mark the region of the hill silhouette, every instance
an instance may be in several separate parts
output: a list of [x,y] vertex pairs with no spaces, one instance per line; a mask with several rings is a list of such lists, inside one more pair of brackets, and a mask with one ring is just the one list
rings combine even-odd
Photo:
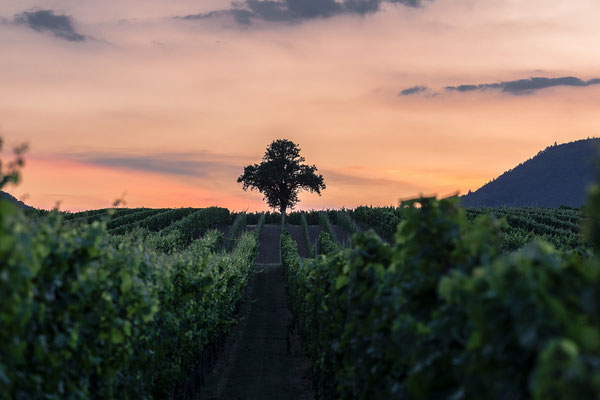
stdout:
[[580,207],[585,203],[587,197],[586,190],[587,186],[594,182],[596,177],[596,161],[599,155],[600,139],[592,138],[558,145],[554,144],[541,151],[535,156],[489,182],[477,190],[461,197],[463,205],[467,207],[477,207],[488,206],[492,207],[505,206],[510,207],[531,206],[556,208],[561,206]]
[[27,205],[23,202],[18,200],[18,199],[6,192],[2,191],[0,191],[0,199],[8,200],[9,201],[24,209],[33,209],[33,207]]

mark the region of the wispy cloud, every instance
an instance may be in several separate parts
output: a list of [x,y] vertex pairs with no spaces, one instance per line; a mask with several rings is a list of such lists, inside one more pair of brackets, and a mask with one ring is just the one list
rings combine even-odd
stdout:
[[[523,79],[493,83],[473,84],[463,84],[455,86],[447,86],[443,89],[448,92],[457,92],[462,93],[478,91],[485,91],[494,90],[513,95],[523,95],[532,94],[540,90],[549,88],[562,86],[571,87],[586,87],[600,84],[600,78],[596,78],[585,80],[573,76],[569,77],[550,78],[542,77],[532,77],[527,79]],[[402,90],[398,95],[405,96],[419,94],[426,92],[430,89],[426,86],[415,86]]]
[[330,182],[334,184],[347,186],[368,187],[378,186],[381,187],[398,187],[407,190],[417,191],[420,189],[415,185],[405,181],[401,181],[392,179],[372,177],[366,177],[333,170],[324,170],[322,173],[326,182]]
[[231,8],[211,11],[206,13],[192,14],[177,18],[189,20],[197,20],[210,19],[218,17],[232,17],[239,25],[251,25],[253,20],[260,20],[270,22],[297,22],[319,18],[328,18],[343,14],[358,15],[362,16],[378,12],[382,9],[382,5],[386,3],[416,8],[420,7],[433,0],[345,0],[341,2],[334,0],[247,0],[232,2]]
[[407,96],[422,93],[428,90],[428,86],[415,86],[403,90],[398,94],[401,96]]
[[[216,181],[231,178],[231,181],[243,172],[243,167],[251,162],[251,158],[202,151],[198,153],[131,154],[116,152],[85,152],[61,154],[60,157],[88,164],[111,168],[159,174],[188,179],[197,179],[207,181]],[[321,171],[326,181],[337,185],[363,187],[400,187],[406,190],[419,190],[416,186],[408,182],[385,178],[373,177],[367,177],[337,170],[326,169]]]
[[14,23],[20,25],[25,25],[34,30],[40,32],[51,32],[55,37],[69,41],[73,41],[78,42],[87,40],[85,36],[77,32],[74,27],[73,20],[70,16],[64,15],[56,14],[51,10],[33,10],[29,11],[25,11],[14,16]]
[[499,90],[503,92],[515,95],[530,94],[543,89],[560,86],[583,87],[600,84],[600,79],[596,78],[592,79],[586,81],[576,77],[561,77],[557,78],[531,77],[532,78],[509,81],[505,81],[497,83],[474,84],[470,84],[455,86],[448,86],[444,89],[448,91],[468,92],[471,91]]
[[211,154],[207,152],[194,154],[184,153],[146,154],[142,155],[117,153],[75,153],[61,156],[79,162],[112,168],[133,170],[182,177],[212,180],[224,175],[234,175],[242,173],[244,163],[240,160],[236,162],[232,156]]

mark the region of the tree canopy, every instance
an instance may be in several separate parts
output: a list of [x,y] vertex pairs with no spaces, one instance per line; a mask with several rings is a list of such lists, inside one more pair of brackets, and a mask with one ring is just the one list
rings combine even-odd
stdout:
[[243,183],[243,189],[257,190],[262,193],[264,199],[270,207],[280,210],[283,219],[288,208],[292,210],[299,201],[298,195],[301,189],[319,194],[326,188],[323,176],[317,173],[316,165],[304,165],[305,158],[300,155],[301,148],[290,140],[280,139],[274,141],[268,146],[260,164],[255,164],[246,166],[242,175],[237,179],[238,183]]

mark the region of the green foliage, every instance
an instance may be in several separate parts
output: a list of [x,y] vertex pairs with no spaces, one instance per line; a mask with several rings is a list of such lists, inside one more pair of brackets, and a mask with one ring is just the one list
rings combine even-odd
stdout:
[[324,232],[326,232],[330,236],[332,240],[336,242],[338,241],[334,230],[332,225],[326,212],[322,212],[320,213],[319,214],[319,223],[321,226]]
[[[502,247],[505,252],[513,251],[536,239],[542,239],[554,245],[557,249],[568,250],[588,245],[582,238],[580,226],[584,215],[577,209],[554,209],[530,207],[515,208],[497,207],[482,207],[466,209],[468,221],[474,221],[479,215],[492,215],[505,218],[507,222],[501,233]],[[362,206],[352,210],[339,213],[339,219],[338,223],[351,233],[357,229],[351,225],[354,220],[357,228],[367,229],[372,228],[383,238],[391,244],[398,225],[403,219],[403,209],[392,207],[368,207]],[[350,217],[351,222],[347,221],[345,214]]]
[[300,225],[302,216],[303,214],[306,219],[308,225],[319,225],[319,219],[321,211],[310,210],[308,211],[296,211],[289,213],[288,222],[291,224]]
[[[231,253],[220,252],[225,236],[219,231],[210,231],[202,238],[195,240],[211,226],[228,222],[231,218],[227,210],[214,208],[197,211],[175,230],[162,234],[149,231],[166,222],[157,220],[117,240],[107,233],[106,219],[117,212],[110,210],[91,211],[65,222],[62,213],[54,212],[29,218],[8,201],[0,200],[0,399],[150,399],[181,398],[183,385],[194,370],[201,351],[230,327],[252,270],[257,249],[257,236],[252,233],[242,234]],[[193,243],[178,254],[165,254],[151,246],[155,240],[166,240],[171,234],[176,245]],[[132,223],[161,210],[143,210],[113,219],[108,224]],[[0,168],[0,184],[17,181],[20,163],[9,165],[8,172]],[[76,223],[76,218],[86,222],[97,218],[101,220],[90,223]]]
[[399,223],[403,219],[402,208],[390,207],[384,207],[360,206],[353,210],[347,210],[351,217],[358,225],[364,229],[373,229],[383,238],[388,242],[392,242]]
[[[480,399],[502,399],[507,397],[518,399],[534,398],[539,399],[597,398],[600,393],[600,371],[593,369],[600,359],[599,281],[598,267],[585,254],[573,253],[561,257],[549,244],[534,242],[517,252],[495,261],[490,265],[477,268],[469,275],[454,273],[441,280],[440,292],[450,307],[459,308],[466,316],[470,328],[465,336],[466,346],[457,365],[464,373],[459,391],[467,395],[478,393]],[[572,375],[562,368],[572,368]],[[555,380],[562,374],[564,381]],[[577,392],[582,396],[570,397]],[[479,375],[474,371],[487,371]]]
[[177,248],[182,248],[188,245],[194,240],[202,236],[207,230],[217,228],[222,229],[232,224],[232,217],[228,209],[217,207],[210,207],[208,208],[200,209],[189,215],[173,223],[166,229],[163,232],[167,234],[174,232],[179,232],[180,240],[177,244]]
[[343,210],[337,211],[337,220],[338,224],[344,228],[351,236],[360,230],[358,226],[354,220],[350,216],[347,211]]
[[287,215],[286,219],[286,223],[292,225],[301,225],[302,223],[302,218],[303,212],[301,212],[295,211],[297,212],[292,212]]
[[68,398],[115,398],[118,392],[131,397],[133,388],[128,386],[122,378],[126,376],[134,379],[131,365],[145,363],[145,354],[135,351],[139,345],[144,345],[147,339],[145,332],[158,308],[158,299],[153,294],[152,286],[140,279],[152,267],[142,252],[137,249],[117,249],[106,246],[103,241],[105,230],[101,224],[96,223],[81,229],[64,228],[56,214],[45,225],[31,226],[5,208],[0,216],[2,227],[0,242],[10,244],[0,252],[0,288],[2,329],[0,333],[0,369],[5,377],[0,384],[0,392],[11,398],[49,398],[53,396]]
[[0,372],[0,399],[32,398],[109,399],[168,398],[177,392],[196,363],[199,352],[230,326],[252,269],[257,243],[254,233],[242,235],[232,253],[215,253],[224,239],[222,233],[216,231],[193,243],[186,251],[173,255],[160,254],[143,242],[111,244],[103,222],[74,227],[64,222],[57,212],[44,219],[29,221],[9,203],[0,200]]
[[[550,399],[600,398],[600,259],[581,249],[565,253],[557,252],[549,243],[535,242],[512,254],[502,254],[502,235],[507,223],[483,214],[471,222],[456,199],[421,198],[401,204],[403,219],[398,228],[393,246],[386,245],[373,231],[354,235],[353,250],[334,251],[313,261],[299,259],[293,242],[287,234],[282,237],[282,256],[291,307],[314,367],[317,396],[323,399]],[[591,238],[598,228],[590,221]]]
[[503,250],[508,251],[515,250],[536,239],[542,239],[554,245],[557,249],[568,250],[588,245],[581,235],[581,224],[584,217],[580,211],[573,209],[554,209],[527,207],[519,208],[508,208],[504,207],[494,208],[475,208],[467,210],[468,217],[472,220],[481,214],[492,214],[498,217],[504,217],[507,222],[502,234]]
[[[171,277],[158,293],[161,306],[153,322],[150,338],[152,345],[149,373],[144,382],[152,382],[151,393],[153,398],[158,399],[168,398],[174,389],[184,383],[188,374],[193,368],[202,349],[217,338],[222,332],[226,332],[235,321],[235,311],[243,297],[243,293],[251,274],[257,248],[257,241],[254,234],[246,233],[240,237],[232,253],[212,253],[215,249],[219,249],[224,238],[221,232],[211,231],[203,238],[194,242],[186,251],[173,256],[173,263],[169,272]],[[165,279],[165,270],[157,270],[157,279]]]
[[90,224],[96,221],[105,221],[109,219],[116,219],[127,215],[131,215],[143,211],[148,211],[148,208],[136,208],[132,209],[126,208],[106,208],[104,209],[90,210],[76,213],[64,212],[62,214],[64,220],[71,221],[76,224]]
[[140,228],[145,228],[153,232],[157,232],[167,228],[170,224],[183,218],[196,211],[198,209],[190,208],[178,208],[152,215],[144,219],[140,220],[137,224]]
[[137,228],[128,233],[124,237],[118,236],[115,237],[115,241],[124,240],[122,241],[136,242],[138,238],[144,238],[148,247],[162,253],[171,254],[181,250],[183,241],[183,236],[181,232],[177,230],[173,230],[163,231],[153,234],[141,228]]
[[331,236],[328,232],[322,231],[318,237],[318,246],[319,254],[329,254],[333,252],[337,251],[341,249],[341,247],[338,243],[333,240]]
[[[107,227],[110,231],[120,227],[129,225],[142,220],[151,216],[158,215],[165,212],[165,209],[141,209],[140,211],[127,213],[127,214],[108,220]],[[85,221],[89,223],[91,221]]]
[[232,226],[229,231],[228,236],[226,239],[226,247],[230,250],[233,246],[238,236],[245,230],[247,222],[246,213],[242,212],[237,214],[235,218]]
[[267,211],[268,212],[263,212],[247,213],[247,224],[252,225],[256,225],[261,218],[264,218],[264,222],[267,224],[277,224],[281,222],[281,214],[277,212],[273,212]]

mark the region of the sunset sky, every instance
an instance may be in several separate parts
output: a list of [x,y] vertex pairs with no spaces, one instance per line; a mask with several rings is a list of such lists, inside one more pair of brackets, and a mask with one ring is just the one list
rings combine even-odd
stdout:
[[444,195],[473,190],[552,144],[600,135],[600,0],[283,0],[279,1],[179,0],[38,0],[4,0],[0,2],[0,134],[10,146],[25,142],[30,145],[22,183],[7,190],[35,207],[75,210],[105,207],[122,196],[130,207],[224,206],[234,210],[266,210],[258,192],[244,192],[236,181],[246,164],[259,162],[267,145],[274,139],[287,138],[299,144],[308,163],[316,165],[328,184],[322,195],[302,194],[299,208],[352,207],[363,204],[389,205],[421,193]]

